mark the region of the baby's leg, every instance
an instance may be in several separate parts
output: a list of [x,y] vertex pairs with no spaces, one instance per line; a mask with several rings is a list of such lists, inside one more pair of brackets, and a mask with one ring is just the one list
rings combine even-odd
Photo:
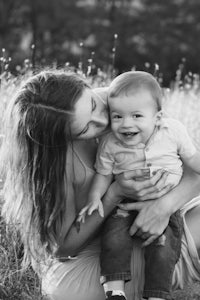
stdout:
[[[111,291],[113,291],[113,296],[118,294],[122,296],[124,293],[124,282],[131,279],[130,265],[133,239],[129,234],[129,229],[137,213],[132,213],[128,215],[118,215],[115,213],[107,219],[103,226],[102,237],[100,261],[101,269],[101,282],[104,286],[104,289],[107,295],[112,296]],[[126,299],[125,298],[114,298],[117,299]]]
[[145,282],[143,298],[154,299],[171,299],[172,281],[173,272],[177,261],[180,255],[181,247],[181,240],[183,228],[183,224],[181,216],[179,211],[170,217],[169,224],[164,233],[166,238],[164,245],[157,243],[157,240],[150,245],[145,248]]

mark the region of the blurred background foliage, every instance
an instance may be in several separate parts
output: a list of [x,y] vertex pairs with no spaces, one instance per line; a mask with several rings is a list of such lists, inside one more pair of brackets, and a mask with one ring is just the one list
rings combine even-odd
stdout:
[[76,66],[80,61],[84,69],[90,60],[93,64],[93,73],[97,67],[104,70],[114,63],[117,72],[127,71],[134,67],[141,70],[149,70],[151,73],[155,63],[159,65],[165,87],[175,77],[177,68],[184,57],[186,72],[200,73],[200,0],[93,0],[0,0],[0,47],[3,51],[2,57],[9,59],[10,68],[14,73],[17,65],[21,65],[26,57],[35,66],[53,65],[62,66],[69,63]]

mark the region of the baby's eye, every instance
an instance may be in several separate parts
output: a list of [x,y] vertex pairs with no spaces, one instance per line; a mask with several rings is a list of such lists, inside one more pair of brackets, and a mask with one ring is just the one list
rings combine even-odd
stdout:
[[137,119],[135,118],[141,118],[143,116],[140,114],[134,114],[133,117],[133,118]]
[[119,115],[114,115],[113,114],[112,119],[120,119],[122,117]]

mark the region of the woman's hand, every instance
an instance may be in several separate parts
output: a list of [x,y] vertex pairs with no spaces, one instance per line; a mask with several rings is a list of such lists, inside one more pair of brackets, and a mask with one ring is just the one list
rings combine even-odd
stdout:
[[146,246],[150,244],[161,235],[169,223],[169,219],[171,214],[170,205],[166,201],[166,199],[160,199],[141,202],[127,203],[117,205],[122,209],[128,211],[137,210],[138,214],[136,218],[129,231],[130,235],[136,235],[140,237],[144,240],[143,246]]
[[159,198],[168,192],[172,189],[172,185],[166,185],[166,181],[168,174],[165,170],[158,170],[150,179],[150,171],[147,167],[146,169],[139,169],[131,171],[126,172],[118,175],[116,177],[117,182],[121,188],[121,193],[124,197],[134,199],[140,201],[150,200]]
[[[132,235],[136,234],[145,240],[142,246],[146,246],[151,243],[162,234],[169,222],[170,216],[184,205],[194,197],[198,196],[200,191],[200,176],[188,168],[184,168],[183,176],[180,183],[174,188],[170,190],[170,192],[165,194],[166,188],[162,189],[164,180],[164,183],[167,175],[163,173],[160,177],[158,172],[154,177],[155,183],[157,178],[158,180],[156,184],[158,191],[153,191],[149,195],[145,193],[141,194],[142,192],[140,184],[146,184],[146,187],[144,187],[144,191],[149,189],[151,191],[152,187],[149,187],[149,183],[144,181],[142,182],[134,182],[134,180],[123,178],[122,182],[125,187],[125,189],[127,185],[130,198],[131,198],[131,192],[133,188],[139,191],[134,194],[139,197],[136,199],[140,200],[153,199],[152,195],[155,195],[155,200],[144,201],[124,204],[119,204],[120,208],[128,211],[135,210],[139,212],[134,222],[130,228],[130,234]],[[161,198],[157,195],[164,193]],[[123,175],[127,177],[128,173]],[[159,184],[161,189],[159,193],[159,191]]]

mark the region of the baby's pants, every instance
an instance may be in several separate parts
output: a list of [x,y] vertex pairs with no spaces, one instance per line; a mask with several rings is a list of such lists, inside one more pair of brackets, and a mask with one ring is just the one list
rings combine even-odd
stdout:
[[[172,278],[175,265],[180,255],[181,247],[181,240],[183,228],[183,222],[179,210],[170,217],[169,223],[164,233],[166,238],[164,246],[160,244],[157,239],[151,244],[145,248],[145,282],[143,298],[154,297],[167,299],[171,299]],[[101,269],[101,282],[102,284],[108,281],[120,280],[127,281],[131,279],[130,265],[133,242],[136,237],[131,237],[129,234],[129,229],[138,213],[134,211],[130,214],[126,216],[119,216],[116,212],[109,217],[104,223],[101,235],[102,236],[100,261]]]

